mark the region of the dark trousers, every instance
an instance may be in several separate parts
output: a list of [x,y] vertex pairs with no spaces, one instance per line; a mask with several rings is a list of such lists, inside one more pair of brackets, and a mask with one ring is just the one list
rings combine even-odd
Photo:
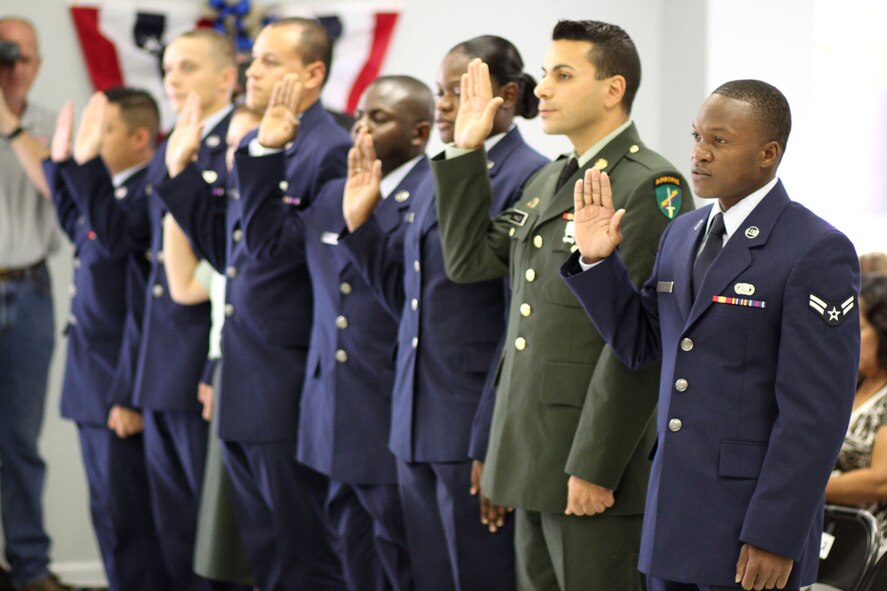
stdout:
[[222,441],[223,460],[230,479],[236,519],[254,581],[261,591],[324,590],[345,588],[341,563],[333,548],[332,533],[327,526],[323,511],[328,485],[327,477],[295,461],[295,444],[289,441],[253,443]]
[[211,582],[200,577],[193,572],[193,558],[200,491],[204,473],[208,426],[198,412],[144,411],[144,440],[153,513],[171,589],[178,591],[230,590],[230,584]]
[[12,281],[0,281],[0,499],[6,560],[10,566],[13,583],[20,585],[47,575],[49,539],[44,529],[42,499],[45,476],[45,464],[39,455],[37,442],[43,421],[48,373],[54,345],[54,318],[49,275],[45,266],[41,266],[24,279]]
[[579,517],[517,509],[515,543],[517,558],[517,576],[520,589],[536,591],[644,591],[644,577],[637,569],[637,564],[642,521],[642,516],[607,516]]
[[110,591],[169,591],[164,569],[157,567],[163,563],[152,515],[142,436],[136,435],[121,439],[105,426],[78,424],[81,451],[89,486],[91,517],[101,553]]
[[387,590],[408,591],[414,588],[402,509],[397,484],[362,485],[331,481],[326,505],[327,515],[338,537],[339,552],[343,563],[347,588],[352,591],[383,591]]
[[[713,586],[698,584],[669,581],[649,576],[647,578],[648,591],[735,591],[743,588],[738,584],[731,586]],[[793,588],[787,588],[783,591],[798,591],[797,587]]]
[[492,534],[480,521],[479,500],[469,494],[471,462],[437,463],[411,463],[398,459],[397,464],[399,484],[416,587],[420,591],[445,590],[472,591],[510,591],[515,589],[514,534],[513,519],[509,517],[504,528]]

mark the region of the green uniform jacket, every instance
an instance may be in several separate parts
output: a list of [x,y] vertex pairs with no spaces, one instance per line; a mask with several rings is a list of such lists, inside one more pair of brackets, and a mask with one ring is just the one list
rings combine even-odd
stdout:
[[441,236],[448,275],[455,282],[476,282],[509,274],[512,293],[504,353],[499,372],[496,401],[482,485],[497,504],[535,511],[561,513],[566,509],[568,475],[615,490],[616,502],[607,515],[634,515],[643,513],[649,468],[648,455],[655,441],[655,414],[660,366],[630,372],[613,354],[561,278],[558,270],[573,248],[571,213],[573,209],[573,186],[589,167],[596,166],[609,174],[614,192],[614,207],[628,210],[621,223],[624,237],[619,249],[633,282],[639,286],[650,274],[661,233],[671,218],[694,207],[684,179],[668,161],[643,145],[633,124],[604,147],[592,160],[556,193],[557,178],[567,161],[563,158],[544,167],[529,180],[516,206],[489,220],[491,191],[483,149],[448,160],[439,156],[432,161]]

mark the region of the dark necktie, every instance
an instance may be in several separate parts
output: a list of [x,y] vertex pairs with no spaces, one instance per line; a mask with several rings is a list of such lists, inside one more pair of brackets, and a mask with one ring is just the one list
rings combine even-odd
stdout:
[[557,181],[556,189],[556,193],[560,191],[560,190],[566,183],[579,169],[578,160],[574,157],[570,157],[568,161],[561,171]]
[[721,250],[723,245],[723,236],[725,232],[725,227],[722,213],[718,213],[712,220],[702,249],[697,256],[693,269],[692,278],[692,284],[694,296],[698,296],[698,291],[709,268]]

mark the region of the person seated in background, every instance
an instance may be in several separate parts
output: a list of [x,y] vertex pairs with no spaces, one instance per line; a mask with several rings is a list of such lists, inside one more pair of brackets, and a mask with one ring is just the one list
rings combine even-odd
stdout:
[[860,350],[859,379],[848,430],[833,473],[826,487],[826,502],[862,507],[874,514],[880,524],[881,534],[881,555],[887,550],[887,275],[880,273],[863,274],[859,302],[861,341]]
[[887,274],[887,253],[879,252],[871,252],[861,255],[860,256],[860,271],[862,274],[873,273],[882,273]]

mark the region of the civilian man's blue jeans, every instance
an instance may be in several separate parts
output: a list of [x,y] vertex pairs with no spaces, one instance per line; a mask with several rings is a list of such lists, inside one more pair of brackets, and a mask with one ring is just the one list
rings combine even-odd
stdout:
[[45,464],[38,454],[37,443],[43,420],[49,366],[54,344],[54,318],[49,274],[45,266],[41,266],[20,280],[0,281],[0,497],[6,558],[15,584],[24,584],[47,574],[49,541],[43,525],[42,496],[44,486]]

